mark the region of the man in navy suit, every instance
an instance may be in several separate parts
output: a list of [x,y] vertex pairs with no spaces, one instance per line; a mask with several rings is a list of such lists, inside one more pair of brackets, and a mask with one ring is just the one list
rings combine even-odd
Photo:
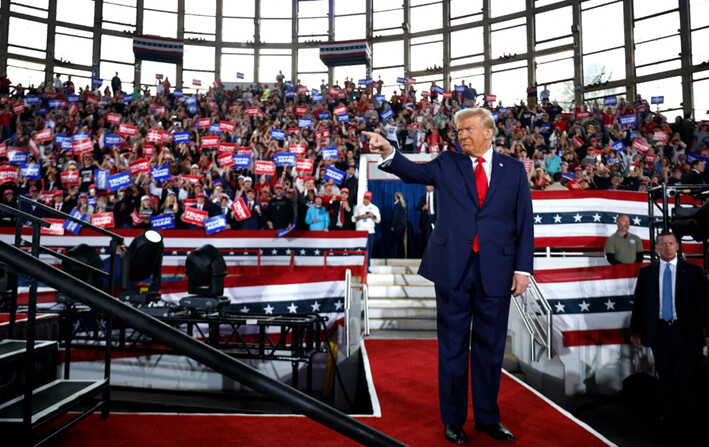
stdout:
[[421,262],[419,273],[435,283],[437,307],[439,398],[445,439],[455,443],[467,442],[463,426],[467,418],[468,374],[471,380],[475,428],[499,440],[514,440],[514,435],[501,424],[497,400],[506,336],[511,294],[519,295],[527,289],[533,269],[534,236],[531,196],[525,169],[522,163],[510,157],[498,154],[491,145],[497,130],[490,112],[484,109],[462,109],[454,117],[462,152],[444,151],[431,161],[422,164],[414,163],[396,151],[378,134],[363,132],[369,139],[371,152],[382,154],[380,168],[396,175],[405,182],[432,185],[437,189],[440,203],[436,224]]
[[422,248],[424,251],[436,221],[436,217],[438,213],[438,199],[437,194],[434,190],[433,185],[426,185],[426,192],[420,196],[416,208],[421,214],[419,220],[419,224],[422,235]]
[[709,343],[705,337],[709,332],[709,298],[707,294],[706,279],[702,269],[677,257],[678,243],[675,234],[665,232],[658,234],[656,246],[661,259],[639,269],[630,324],[631,341],[638,350],[642,346],[651,347],[660,384],[662,418],[675,442],[701,443],[702,412],[698,399],[700,395],[700,371],[703,347]]

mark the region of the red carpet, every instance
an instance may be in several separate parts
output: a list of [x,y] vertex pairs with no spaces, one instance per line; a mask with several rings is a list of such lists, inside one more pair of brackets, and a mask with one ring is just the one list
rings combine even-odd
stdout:
[[[98,415],[93,415],[70,429],[49,445],[53,447],[97,445],[103,447],[123,446],[130,447],[260,446],[299,447],[325,446],[330,447],[360,445],[305,417],[257,416],[130,415],[124,414],[113,414],[107,419],[102,421]],[[443,439],[441,422],[438,415],[435,340],[365,340],[375,386],[381,409],[382,417],[359,417],[361,421],[412,447],[432,447],[453,445]],[[513,444],[496,441],[473,430],[472,409],[465,427],[470,444],[477,446],[577,446],[589,447],[609,445],[510,377],[503,375],[499,401],[503,422],[518,438]]]

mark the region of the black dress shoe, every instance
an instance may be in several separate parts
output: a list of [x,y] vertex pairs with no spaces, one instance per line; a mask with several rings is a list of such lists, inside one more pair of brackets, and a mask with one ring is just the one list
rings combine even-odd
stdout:
[[497,440],[511,441],[515,440],[515,436],[506,428],[500,423],[487,425],[479,424],[474,425],[475,430],[485,432],[493,438]]
[[454,424],[444,424],[445,431],[444,433],[445,439],[453,443],[460,444],[467,442],[467,438],[462,428],[462,425]]

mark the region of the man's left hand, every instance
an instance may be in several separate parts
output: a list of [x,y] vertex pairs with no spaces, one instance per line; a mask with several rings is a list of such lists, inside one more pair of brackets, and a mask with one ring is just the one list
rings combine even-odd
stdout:
[[526,291],[528,287],[530,281],[529,276],[519,273],[514,273],[511,291],[512,295],[516,297],[520,295]]

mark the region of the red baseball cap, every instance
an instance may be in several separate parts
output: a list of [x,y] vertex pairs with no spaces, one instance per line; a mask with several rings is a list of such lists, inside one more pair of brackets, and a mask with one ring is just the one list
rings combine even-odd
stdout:
[[371,199],[372,197],[372,192],[368,191],[366,192],[365,192],[363,197],[366,199]]

